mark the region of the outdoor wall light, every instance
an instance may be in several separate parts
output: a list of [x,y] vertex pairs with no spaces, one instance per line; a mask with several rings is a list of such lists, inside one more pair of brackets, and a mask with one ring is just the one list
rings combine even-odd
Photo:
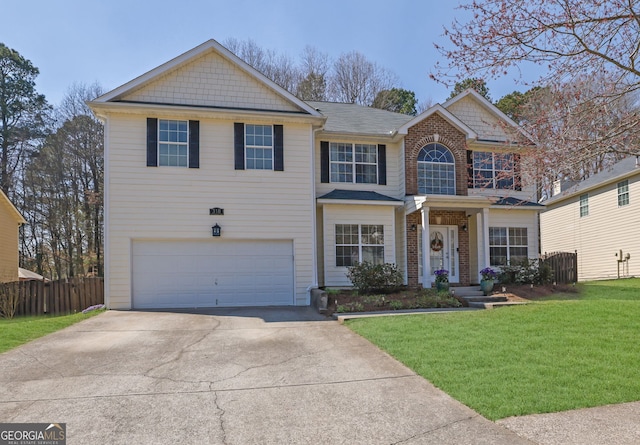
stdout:
[[412,224],[410,227],[411,232],[412,231],[416,231],[417,230],[417,226],[416,224]]
[[462,225],[462,229],[465,233],[466,232],[468,231],[468,227],[466,223]]
[[217,237],[221,236],[221,227],[216,223],[212,228],[212,236]]

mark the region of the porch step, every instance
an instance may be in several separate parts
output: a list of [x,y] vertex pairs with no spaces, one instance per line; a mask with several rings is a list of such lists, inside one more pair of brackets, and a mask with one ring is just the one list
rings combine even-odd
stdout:
[[485,295],[480,288],[480,286],[453,286],[448,290],[455,296],[463,298],[468,297],[480,297]]

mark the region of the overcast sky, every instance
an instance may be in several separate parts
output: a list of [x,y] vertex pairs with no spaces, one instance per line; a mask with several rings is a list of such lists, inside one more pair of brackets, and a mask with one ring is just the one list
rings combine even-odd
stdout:
[[[229,38],[252,39],[262,48],[286,54],[297,61],[306,44],[315,47],[335,59],[342,53],[357,50],[370,60],[394,72],[400,80],[400,87],[413,91],[420,102],[431,99],[435,103],[442,103],[450,93],[445,87],[429,79],[428,75],[440,56],[434,48],[433,42],[444,43],[443,28],[453,22],[459,0],[211,0],[207,1],[185,0],[0,0],[0,41],[31,61],[40,71],[36,88],[56,106],[72,83],[99,83],[107,92],[212,38],[223,44]],[[515,90],[525,91],[511,76],[487,83],[494,101]]]

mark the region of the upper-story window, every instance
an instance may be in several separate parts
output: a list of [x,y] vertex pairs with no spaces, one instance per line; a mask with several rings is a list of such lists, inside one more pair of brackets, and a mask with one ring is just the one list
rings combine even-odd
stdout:
[[580,213],[580,217],[584,217],[589,215],[589,209],[588,194],[582,194],[579,199],[580,199],[579,205]]
[[188,167],[188,122],[180,120],[166,120],[160,119],[158,123],[158,166],[171,166]]
[[628,205],[630,203],[629,194],[629,184],[628,180],[624,180],[617,184],[618,200],[618,206],[620,207]]
[[234,165],[236,170],[263,170],[284,171],[284,133],[283,126],[278,124],[274,125],[247,124],[238,122],[234,124]]
[[273,126],[269,125],[261,125],[245,124],[246,169],[269,170],[273,170]]
[[456,191],[455,182],[455,163],[453,155],[450,150],[441,144],[435,143],[431,143],[422,148],[418,155],[418,192],[421,194],[455,195]]
[[376,184],[378,181],[377,175],[378,169],[378,149],[377,145],[369,144],[362,144],[340,143],[330,142],[329,147],[330,175],[331,182]]
[[515,157],[512,153],[473,152],[473,158],[472,162],[473,174],[472,178],[473,182],[473,188],[511,189],[512,190],[518,188],[516,177]]

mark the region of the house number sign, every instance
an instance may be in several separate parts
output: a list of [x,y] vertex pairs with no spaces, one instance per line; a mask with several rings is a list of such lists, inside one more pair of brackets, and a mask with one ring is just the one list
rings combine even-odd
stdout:
[[222,208],[217,207],[213,208],[210,208],[210,215],[224,215],[224,209]]

